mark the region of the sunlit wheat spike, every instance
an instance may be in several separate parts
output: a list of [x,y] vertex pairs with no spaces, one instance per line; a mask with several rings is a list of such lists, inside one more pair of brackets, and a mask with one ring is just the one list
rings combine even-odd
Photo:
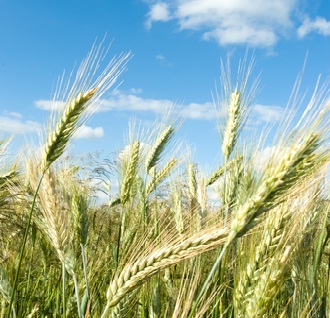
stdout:
[[277,292],[284,281],[283,276],[285,272],[290,255],[293,249],[292,246],[287,246],[282,254],[277,255],[269,260],[268,264],[266,269],[258,281],[254,289],[253,294],[249,301],[246,305],[245,310],[245,317],[251,318],[258,317],[263,317],[268,311],[273,299],[276,295]]
[[137,141],[132,145],[131,156],[125,174],[124,180],[121,189],[121,195],[120,200],[121,204],[125,204],[129,197],[129,193],[133,182],[136,175],[139,158],[140,143],[141,142]]
[[122,298],[156,273],[165,268],[212,249],[224,243],[228,234],[227,229],[214,229],[207,232],[209,233],[202,233],[186,239],[180,243],[156,249],[144,257],[134,262],[134,264],[128,263],[120,273],[115,278],[110,285],[107,292],[107,298],[108,302],[103,314],[104,318],[110,307],[115,306]]
[[238,208],[235,216],[231,224],[231,232],[228,239],[228,244],[235,238],[242,236],[248,229],[250,224],[254,218],[276,206],[278,197],[288,191],[295,183],[298,179],[303,177],[308,174],[309,170],[306,167],[315,165],[317,162],[317,157],[313,156],[313,153],[319,145],[320,139],[320,135],[316,134],[310,134],[299,143],[293,146],[284,156],[281,162],[276,167],[270,167],[266,176],[254,194],[242,205]]
[[40,211],[42,215],[42,228],[39,230],[43,231],[51,245],[55,250],[59,259],[65,266],[70,275],[72,275],[75,261],[71,252],[72,233],[69,228],[69,215],[60,192],[56,183],[56,178],[55,171],[48,169],[45,174],[42,186],[39,192],[40,206]]
[[234,294],[234,303],[237,314],[243,311],[245,302],[253,295],[255,286],[259,280],[270,259],[274,256],[275,251],[283,237],[284,232],[287,224],[293,214],[291,205],[287,206],[282,203],[266,221],[265,229],[262,234],[261,241],[256,248],[253,257],[249,258],[246,267],[241,270],[239,279],[235,287]]
[[44,170],[48,169],[49,166],[62,155],[67,145],[69,140],[76,131],[78,127],[78,123],[80,116],[87,110],[88,103],[93,96],[96,92],[96,89],[92,89],[86,93],[81,93],[77,96],[68,104],[63,113],[60,121],[57,125],[54,131],[51,131],[47,141],[45,152],[45,157]]
[[154,177],[147,185],[146,190],[146,194],[148,195],[155,190],[156,186],[164,179],[166,178],[174,166],[177,162],[177,160],[176,158],[172,158],[164,167],[164,168],[157,173]]
[[189,190],[191,197],[195,199],[197,196],[197,185],[196,174],[195,165],[193,164],[189,164],[188,169],[188,182]]
[[225,158],[227,159],[229,158],[236,143],[238,132],[239,126],[241,122],[241,116],[242,118],[241,109],[241,93],[236,89],[231,95],[230,103],[229,108],[229,115],[226,127],[224,134],[222,146],[222,150]]
[[219,167],[215,172],[211,174],[211,176],[207,179],[206,183],[206,187],[211,185],[217,181],[225,172],[226,170],[230,170],[236,163],[243,159],[243,156],[240,156],[230,161],[224,166]]
[[99,76],[95,76],[105,55],[102,54],[102,43],[98,46],[93,46],[91,51],[81,64],[77,71],[75,81],[69,90],[70,82],[65,86],[63,94],[60,88],[54,98],[62,98],[66,101],[63,109],[59,115],[54,117],[50,129],[45,146],[43,162],[43,171],[47,170],[51,164],[61,156],[66,148],[70,139],[84,123],[91,114],[99,106],[101,96],[113,86],[130,56],[130,54],[122,54],[117,58],[113,58],[104,69]]
[[152,167],[154,167],[159,160],[161,155],[167,144],[168,144],[172,137],[174,133],[174,129],[173,129],[172,125],[171,125],[167,127],[157,139],[155,143],[150,150],[145,163],[146,169],[148,173]]

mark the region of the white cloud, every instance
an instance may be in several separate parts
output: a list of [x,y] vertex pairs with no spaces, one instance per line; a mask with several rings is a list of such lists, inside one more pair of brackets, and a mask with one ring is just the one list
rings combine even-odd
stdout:
[[298,28],[297,33],[298,37],[301,38],[305,37],[308,33],[315,32],[321,35],[325,36],[329,36],[330,34],[330,21],[327,21],[325,18],[321,17],[316,17],[316,19],[312,21],[308,18],[305,18],[302,25]]
[[143,98],[134,94],[130,93],[126,94],[118,90],[106,100],[103,100],[101,105],[98,111],[105,111],[114,110],[125,111],[129,110],[134,111],[152,111],[157,113],[161,113],[165,111],[174,103],[169,100],[163,100]]
[[11,111],[4,110],[3,113],[4,115],[12,118],[21,119],[23,118],[22,114],[21,114],[17,112],[9,112]]
[[[146,25],[151,27],[152,23],[159,21],[167,21],[171,18],[175,18],[181,30],[187,30],[202,31],[204,40],[216,40],[220,45],[233,44],[247,44],[251,46],[270,47],[276,43],[281,35],[285,34],[292,26],[291,15],[296,6],[297,0],[230,0],[169,0],[166,2],[159,2],[151,6]],[[159,14],[155,14],[155,8],[164,8],[164,15]]]
[[[118,90],[111,96],[111,97],[103,101],[98,111],[107,111],[111,110],[126,111],[149,111],[157,113],[165,113],[175,104],[173,101],[165,99],[157,99],[143,98],[130,93],[126,94]],[[214,103],[210,102],[199,104],[201,103],[191,103],[184,105],[175,108],[183,118],[198,119],[204,119],[208,120],[216,118],[220,115],[220,112],[215,108]]]
[[263,122],[272,123],[281,120],[284,113],[284,109],[282,107],[278,106],[271,106],[265,105],[257,104],[253,106],[253,110],[255,114],[257,117],[257,119]]
[[158,54],[157,56],[156,54],[156,59],[160,61],[165,61],[166,59],[162,54]]
[[32,121],[24,121],[20,118],[14,118],[6,116],[0,116],[0,130],[4,132],[7,132],[13,134],[22,134],[41,131],[40,130],[41,127],[39,123]]
[[104,131],[102,127],[97,127],[93,128],[85,125],[82,125],[78,130],[75,136],[76,139],[95,139],[102,138],[104,135]]
[[53,111],[58,110],[62,108],[64,104],[65,103],[61,101],[45,100],[37,100],[35,101],[34,102],[35,106],[40,109],[45,110],[49,110]]
[[210,102],[207,102],[203,104],[193,103],[191,103],[183,107],[181,113],[180,111],[181,116],[185,118],[196,119],[203,119],[210,120],[218,118],[220,114],[220,113],[215,107],[214,103]]
[[131,88],[130,91],[130,93],[134,94],[138,94],[142,93],[142,89],[140,88]]
[[170,20],[171,18],[168,4],[164,2],[157,2],[156,4],[152,5],[148,14],[148,18],[146,22],[146,26],[149,30],[151,27],[153,22],[158,21],[160,21],[165,22]]

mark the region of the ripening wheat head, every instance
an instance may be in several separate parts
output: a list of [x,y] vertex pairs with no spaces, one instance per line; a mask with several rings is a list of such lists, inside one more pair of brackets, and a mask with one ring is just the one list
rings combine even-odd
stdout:
[[[67,85],[61,97],[64,102],[63,108],[59,110],[57,114],[51,118],[51,122],[43,156],[43,171],[47,170],[50,165],[62,155],[67,146],[70,139],[84,123],[88,118],[97,108],[100,104],[100,99],[103,94],[111,88],[122,71],[131,54],[122,54],[118,57],[112,59],[99,76],[95,76],[105,56],[101,44],[98,46],[94,46],[89,54],[81,64],[78,70],[72,87],[69,89],[69,82]],[[61,94],[57,93],[54,99],[54,100]]]

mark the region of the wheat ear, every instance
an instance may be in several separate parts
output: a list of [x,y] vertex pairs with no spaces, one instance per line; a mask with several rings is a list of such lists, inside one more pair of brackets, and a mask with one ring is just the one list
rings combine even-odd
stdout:
[[234,291],[234,300],[235,312],[238,314],[243,311],[245,301],[253,295],[256,282],[259,280],[270,259],[274,256],[274,253],[283,237],[285,226],[291,218],[293,212],[291,211],[292,207],[288,207],[281,205],[274,213],[271,217],[267,218],[265,229],[261,236],[261,242],[257,247],[253,258],[249,259],[245,269],[242,270]]
[[266,176],[254,195],[248,199],[246,203],[239,207],[231,224],[231,231],[229,236],[227,245],[231,243],[234,239],[243,235],[249,228],[253,220],[261,214],[268,211],[280,202],[279,197],[284,194],[294,185],[296,181],[305,176],[309,170],[307,168],[316,164],[315,157],[313,153],[318,146],[321,137],[317,134],[310,134],[299,143],[292,147],[282,160],[278,166],[270,168]]
[[267,267],[264,273],[260,277],[258,282],[253,291],[252,297],[251,297],[246,305],[245,316],[249,318],[262,317],[266,314],[269,308],[269,305],[279,289],[283,283],[283,275],[286,269],[288,264],[288,260],[293,249],[292,246],[286,246],[285,250],[282,255],[280,253],[269,260]]
[[173,158],[164,166],[162,170],[159,171],[147,185],[146,190],[146,195],[148,195],[155,190],[156,186],[165,179],[172,169],[177,162],[177,158]]
[[320,135],[311,133],[300,142],[294,145],[286,154],[278,166],[274,167],[269,167],[266,175],[254,194],[243,204],[238,207],[235,215],[231,223],[231,229],[224,247],[219,255],[206,279],[198,297],[199,298],[204,294],[208,287],[211,280],[216,272],[224,254],[225,254],[228,246],[236,239],[244,235],[248,230],[256,225],[260,220],[260,215],[270,210],[280,203],[283,198],[281,196],[288,192],[298,180],[307,176],[309,172],[315,169],[307,169],[316,165],[321,158],[315,156],[314,152],[318,146],[320,141]]
[[88,204],[86,196],[86,192],[83,188],[82,194],[78,193],[78,189],[74,189],[73,195],[71,199],[71,209],[73,217],[74,232],[79,243],[85,246],[87,241],[89,227],[87,213],[88,208]]
[[137,141],[132,145],[131,157],[126,170],[124,180],[121,189],[120,200],[121,204],[125,204],[128,199],[130,190],[134,179],[136,175],[137,167],[139,159],[139,155],[140,143],[141,142]]
[[147,172],[149,173],[150,169],[155,166],[158,161],[159,161],[161,154],[171,139],[174,133],[174,129],[171,125],[167,127],[157,139],[155,143],[151,149],[150,150],[146,159],[145,164]]
[[228,120],[224,134],[222,146],[222,151],[226,160],[230,157],[232,151],[236,143],[237,139],[238,132],[242,114],[241,113],[241,93],[236,89],[231,95],[230,103],[229,108],[229,116]]
[[197,187],[198,189],[197,183],[195,165],[193,164],[189,164],[188,169],[188,181],[189,193],[192,199],[196,199],[197,197]]
[[69,102],[67,107],[65,108],[60,121],[57,125],[54,131],[50,132],[46,145],[45,154],[44,170],[47,170],[51,163],[58,159],[63,153],[67,145],[70,138],[76,131],[78,127],[78,123],[81,116],[86,110],[89,102],[95,93],[96,93],[97,89],[92,89],[87,92],[78,94],[71,102]]
[[240,157],[235,158],[227,163],[226,165],[220,167],[213,173],[211,175],[207,180],[206,183],[206,187],[211,185],[215,182],[224,174],[226,170],[230,170],[235,164],[243,159],[243,156],[238,156]]
[[70,246],[72,242],[72,237],[69,228],[69,224],[67,207],[63,203],[63,199],[58,191],[55,179],[56,177],[53,169],[48,169],[45,174],[42,186],[39,191],[40,207],[39,205],[42,215],[41,223],[42,227],[41,230],[45,233],[50,243],[54,248],[60,260],[65,266],[70,275],[74,274],[74,266],[75,261],[70,250]]
[[195,256],[207,251],[213,249],[222,244],[226,239],[229,232],[225,229],[214,229],[207,232],[188,238],[180,243],[165,247],[159,248],[150,253],[146,256],[134,262],[134,264],[127,264],[119,274],[114,278],[109,287],[107,293],[107,304],[102,317],[106,317],[105,316],[110,307],[115,306],[122,298],[159,271],[184,260]]

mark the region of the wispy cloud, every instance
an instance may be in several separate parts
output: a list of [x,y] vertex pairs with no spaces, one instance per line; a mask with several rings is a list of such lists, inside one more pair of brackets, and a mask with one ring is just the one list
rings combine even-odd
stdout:
[[160,54],[156,55],[156,60],[162,61],[166,61],[166,59],[164,55]]
[[4,116],[9,117],[15,118],[18,119],[22,119],[23,117],[21,113],[16,112],[12,112],[5,110],[3,112]]
[[321,17],[317,17],[313,20],[312,20],[308,17],[303,20],[303,24],[298,28],[297,33],[297,34],[299,38],[303,38],[310,33],[314,32],[324,36],[330,36],[330,21],[327,21],[325,18]]
[[273,123],[277,121],[281,120],[284,113],[284,108],[283,108],[279,106],[273,106],[257,104],[253,106],[254,116],[260,121],[267,123]]

